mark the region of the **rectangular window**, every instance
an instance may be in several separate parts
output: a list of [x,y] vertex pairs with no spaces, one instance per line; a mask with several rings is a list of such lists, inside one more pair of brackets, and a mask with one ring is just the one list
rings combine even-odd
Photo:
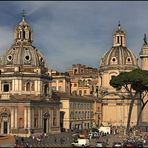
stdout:
[[34,119],[34,127],[37,128],[38,126],[38,120],[36,116]]
[[53,126],[57,126],[57,111],[55,110],[53,110]]
[[53,86],[52,89],[54,91],[56,91],[56,87]]
[[59,83],[63,83],[63,80],[59,80]]
[[122,103],[116,103],[116,105],[120,105],[121,107]]
[[77,87],[77,84],[75,82],[74,87]]
[[119,43],[119,36],[117,36],[117,43]]
[[3,91],[5,92],[9,92],[9,84],[4,84],[3,87]]

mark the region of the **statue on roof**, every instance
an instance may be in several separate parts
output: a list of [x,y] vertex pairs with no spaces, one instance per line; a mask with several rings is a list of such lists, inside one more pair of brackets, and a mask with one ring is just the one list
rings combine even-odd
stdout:
[[144,40],[143,38],[144,42],[144,45],[147,45],[147,38],[145,33],[144,35]]

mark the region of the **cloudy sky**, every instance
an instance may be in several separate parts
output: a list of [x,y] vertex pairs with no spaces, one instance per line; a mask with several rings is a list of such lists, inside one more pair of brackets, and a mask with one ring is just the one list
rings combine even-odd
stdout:
[[127,39],[127,47],[131,49],[136,55],[138,57],[139,52],[143,44],[144,33],[148,33],[148,2],[146,1],[141,2],[141,1],[92,1],[30,1],[15,1],[0,1],[0,54],[2,55],[12,44],[14,40],[13,34],[14,30],[17,25],[21,20],[21,13],[23,9],[26,10],[26,19],[28,23],[29,23],[33,30],[33,45],[39,49],[43,54],[47,61],[49,69],[54,69],[62,72],[70,68],[74,64],[80,63],[89,66],[93,67],[98,68],[100,60],[104,53],[112,47],[112,36],[117,27],[119,20],[122,27],[126,33]]

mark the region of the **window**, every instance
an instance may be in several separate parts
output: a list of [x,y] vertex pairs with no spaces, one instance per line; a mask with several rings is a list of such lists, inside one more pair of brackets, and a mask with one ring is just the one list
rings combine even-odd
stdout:
[[26,58],[25,59],[28,61],[30,58],[28,55],[24,57]]
[[26,85],[26,91],[30,91],[30,82],[27,82]]
[[115,62],[115,60],[117,59],[113,58],[112,61]]
[[129,62],[131,62],[131,58],[129,56],[127,59],[127,62],[131,63]]
[[52,86],[52,90],[55,91],[56,91],[56,87]]
[[79,94],[81,97],[82,93],[82,90],[79,90]]
[[74,69],[74,74],[78,73],[77,72],[77,69]]
[[59,86],[58,89],[58,91],[63,91],[63,87],[61,86]]
[[9,84],[4,84],[3,87],[3,91],[5,92],[9,92]]
[[56,110],[53,110],[53,126],[56,126],[57,124],[57,115]]
[[117,43],[119,43],[119,36],[117,36]]
[[59,80],[59,83],[63,83],[63,80]]
[[86,92],[88,91],[84,90],[84,94],[86,94]]
[[44,93],[46,97],[48,94],[48,85],[46,85],[48,84],[44,85]]
[[36,116],[34,119],[34,126],[35,128],[38,127],[38,120]]
[[74,83],[74,87],[77,87],[77,85],[78,84]]
[[56,83],[56,80],[52,80],[52,83]]

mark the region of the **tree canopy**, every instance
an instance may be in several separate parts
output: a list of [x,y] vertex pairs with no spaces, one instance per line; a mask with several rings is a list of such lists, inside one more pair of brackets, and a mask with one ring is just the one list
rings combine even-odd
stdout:
[[117,76],[112,77],[111,82],[110,80],[110,85],[117,89],[121,89],[122,87],[126,89],[128,91],[130,91],[132,89],[136,91],[137,92],[139,92],[148,91],[148,71],[139,69],[136,69],[130,72],[122,72]]
[[122,88],[124,88],[129,94],[131,100],[129,109],[127,125],[127,132],[128,132],[130,125],[131,115],[134,102],[136,98],[138,98],[142,104],[141,109],[138,116],[137,123],[137,125],[139,121],[141,116],[142,111],[146,105],[148,101],[148,100],[145,100],[144,102],[144,97],[145,97],[148,91],[148,71],[139,69],[135,69],[135,70],[128,72],[122,72],[117,76],[112,77],[112,79],[110,81],[110,85],[119,90]]

